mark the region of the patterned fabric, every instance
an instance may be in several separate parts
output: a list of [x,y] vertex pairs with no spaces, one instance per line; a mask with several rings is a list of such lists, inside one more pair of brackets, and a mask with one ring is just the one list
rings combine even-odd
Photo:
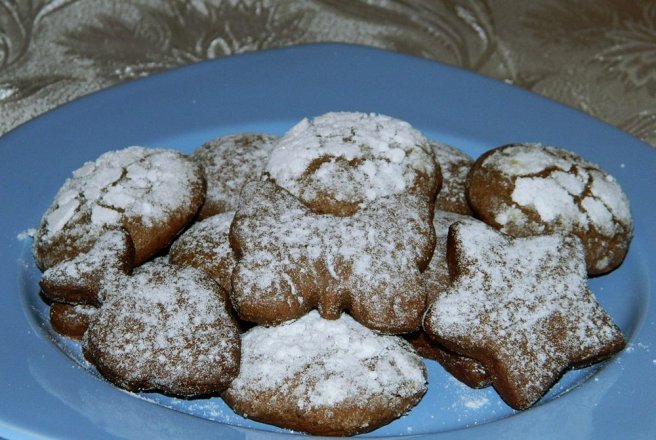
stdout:
[[656,2],[641,0],[368,0],[116,0],[0,0],[0,134],[39,114],[82,95],[118,83],[206,59],[282,46],[314,42],[346,42],[373,46],[450,63],[520,86],[574,107],[610,123],[656,147]]

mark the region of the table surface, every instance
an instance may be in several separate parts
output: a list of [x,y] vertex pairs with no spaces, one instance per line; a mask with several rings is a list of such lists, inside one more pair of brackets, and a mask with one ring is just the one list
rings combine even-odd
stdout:
[[0,4],[0,134],[66,102],[99,89],[197,61],[276,47],[319,42],[342,42],[367,45],[446,62],[525,88],[576,108],[616,126],[656,147],[656,2],[640,0],[603,0],[584,2],[569,0],[539,0],[528,2],[518,0],[370,1],[307,0],[302,2],[287,0],[192,0],[125,0],[117,3],[100,0],[3,0]]

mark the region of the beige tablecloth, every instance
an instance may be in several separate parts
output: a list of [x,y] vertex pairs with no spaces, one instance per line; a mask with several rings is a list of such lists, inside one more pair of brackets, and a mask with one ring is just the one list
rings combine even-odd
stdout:
[[526,88],[577,108],[610,123],[656,147],[656,2],[651,0],[416,0],[314,0],[302,1],[280,0],[0,0],[0,135],[39,114],[82,95],[121,82],[206,59],[282,46],[313,42],[346,42],[369,45],[450,63]]

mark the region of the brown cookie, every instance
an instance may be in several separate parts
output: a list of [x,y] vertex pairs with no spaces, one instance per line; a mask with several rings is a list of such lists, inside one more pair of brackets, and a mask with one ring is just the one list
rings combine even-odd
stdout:
[[88,326],[91,319],[98,309],[94,306],[84,305],[74,305],[62,303],[54,303],[50,306],[49,315],[50,323],[53,329],[58,333],[66,337],[77,340],[81,340]]
[[98,238],[88,252],[81,253],[72,258],[56,264],[44,272],[39,283],[44,296],[51,301],[73,304],[99,306],[104,299],[102,293],[105,287],[116,282],[131,272],[134,264],[134,247],[128,233],[122,229],[108,230]]
[[465,185],[468,173],[473,163],[473,159],[469,155],[458,149],[448,145],[435,141],[429,141],[441,170],[443,180],[441,189],[436,198],[435,203],[435,209],[467,215],[473,214],[466,199]]
[[456,379],[472,388],[483,388],[491,385],[492,380],[485,368],[480,362],[470,357],[464,356],[452,351],[433,339],[421,329],[420,331],[405,335],[404,338],[414,347],[418,354],[425,358],[433,360],[437,362]]
[[179,268],[159,259],[135,269],[132,276],[124,278],[121,284],[115,287],[115,291],[107,294],[107,299],[91,320],[83,340],[84,355],[103,376],[116,385],[127,390],[152,390],[179,396],[192,396],[214,393],[223,390],[238,373],[240,350],[239,332],[228,311],[225,292],[205,273],[195,268]]
[[448,260],[453,282],[448,291],[438,296],[426,313],[423,325],[426,332],[450,349],[481,362],[490,375],[494,386],[504,400],[513,408],[524,409],[534,404],[557,380],[567,368],[585,365],[607,358],[623,348],[625,343],[622,333],[588,290],[583,246],[577,236],[547,235],[515,239],[481,223],[458,223],[451,226],[448,239]]
[[[460,355],[448,349],[437,341],[433,339],[422,330],[410,334],[405,337],[422,356],[437,361],[458,380],[473,388],[481,388],[491,385],[491,378],[481,363],[471,358]],[[446,211],[436,210],[433,220],[436,238],[435,249],[431,261],[422,276],[426,288],[427,304],[432,304],[436,298],[448,290],[451,281],[447,262],[447,239],[449,228],[454,222],[480,222],[472,217]]]
[[199,218],[203,219],[219,213],[233,211],[237,208],[241,189],[247,181],[257,179],[261,174],[277,138],[269,134],[239,133],[213,139],[202,146],[192,153],[190,157],[203,168],[207,184],[205,201],[199,213]]
[[227,404],[245,417],[287,428],[317,435],[352,435],[373,430],[394,420],[414,407],[425,393],[427,376],[422,360],[402,338],[377,334],[359,324],[346,314],[335,320],[324,320],[314,311],[297,320],[274,327],[254,327],[242,336],[242,357],[239,375],[222,395]]
[[628,249],[632,235],[633,227],[628,199],[615,179],[595,165],[564,149],[536,144],[511,144],[489,151],[476,160],[468,176],[467,195],[471,208],[479,218],[503,232],[518,237],[556,233],[577,235],[584,245],[588,273],[593,276],[609,272],[621,264]]
[[194,224],[173,243],[169,251],[169,261],[173,264],[181,266],[191,266],[205,271],[227,292],[231,292],[231,277],[236,261],[229,242],[229,231],[234,215],[233,210],[209,217]]
[[406,122],[388,116],[353,112],[337,112],[322,115],[310,120],[304,119],[281,137],[272,151],[265,170],[276,183],[287,190],[315,212],[344,216],[351,215],[363,205],[382,197],[412,192],[420,194],[432,201],[441,184],[441,175],[432,150],[426,138]]
[[431,222],[433,205],[422,198],[406,194],[381,197],[350,216],[337,216],[314,213],[295,197],[272,182],[265,181],[247,183],[242,192],[242,203],[235,215],[230,232],[230,241],[238,261],[232,277],[232,303],[241,318],[264,325],[274,324],[299,317],[316,307],[324,318],[336,319],[345,308],[361,323],[380,332],[401,333],[417,330],[425,307],[425,295],[420,273],[427,265],[433,250],[435,237]]
[[135,146],[103,154],[95,162],[88,162],[74,172],[71,178],[67,179],[44,215],[35,236],[34,249],[35,260],[40,270],[45,270],[64,260],[74,257],[79,253],[88,251],[96,240],[107,230],[119,228],[125,229],[134,243],[136,264],[141,264],[168,246],[178,232],[193,219],[204,200],[205,183],[201,168],[177,151],[140,147]]

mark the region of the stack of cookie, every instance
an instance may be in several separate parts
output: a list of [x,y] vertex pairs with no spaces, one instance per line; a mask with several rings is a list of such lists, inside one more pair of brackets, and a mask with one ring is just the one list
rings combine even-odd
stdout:
[[182,396],[219,395],[238,413],[260,421],[313,434],[350,435],[374,430],[408,411],[422,399],[428,385],[422,356],[437,360],[458,379],[473,387],[493,386],[511,407],[522,410],[534,404],[566,370],[604,360],[624,347],[624,336],[587,287],[587,277],[608,273],[621,264],[633,233],[628,201],[616,181],[597,166],[563,149],[532,144],[509,145],[492,150],[475,161],[455,148],[429,140],[404,121],[381,115],[341,112],[302,120],[280,138],[262,134],[237,134],[210,141],[188,156],[169,150],[135,147],[107,153],[80,168],[66,181],[43,218],[35,238],[34,257],[42,271],[41,288],[51,307],[51,324],[59,333],[81,339],[85,356],[110,382],[127,390],[147,390]]

